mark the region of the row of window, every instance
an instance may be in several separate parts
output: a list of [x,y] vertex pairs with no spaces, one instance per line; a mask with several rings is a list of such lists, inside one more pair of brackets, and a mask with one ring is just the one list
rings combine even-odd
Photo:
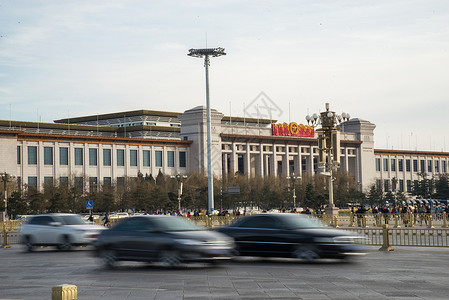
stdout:
[[[36,165],[38,161],[38,146],[27,146],[28,165]],[[69,164],[69,148],[65,147],[59,147],[59,165],[66,166]],[[44,147],[44,165],[53,165],[54,151],[54,147]],[[74,148],[74,164],[80,166],[84,165],[84,148]],[[94,148],[90,148],[89,151],[88,162],[90,166],[98,166],[98,149]],[[112,149],[103,149],[103,166],[112,166]],[[116,162],[117,166],[125,166],[125,149],[116,149]],[[151,163],[151,150],[142,150],[142,162],[144,167],[149,167]],[[129,150],[129,154],[130,166],[138,166],[138,150]],[[155,150],[155,167],[162,167],[164,162],[163,151]],[[168,167],[175,167],[175,151],[167,151],[166,162]],[[179,167],[183,168],[186,167],[186,152],[180,150],[178,158]],[[21,164],[21,146],[17,146],[17,164]]]
[[383,189],[384,192],[390,191],[395,192],[399,191],[402,192],[406,192],[411,193],[412,191],[412,184],[417,185],[419,181],[417,180],[407,180],[405,181],[406,185],[404,188],[404,180],[400,179],[397,182],[398,186],[393,186],[392,182],[388,179],[384,179],[383,182],[383,187],[382,184],[382,180],[377,178],[376,183],[378,189]]
[[[34,176],[28,176],[28,187],[37,189],[38,177]],[[98,180],[97,177],[89,177],[89,187],[91,190],[96,188],[98,184]],[[74,186],[81,188],[83,187],[84,181],[83,177],[74,177]],[[59,186],[69,186],[69,177],[60,176],[59,179]],[[45,176],[44,179],[44,187],[50,185],[54,185],[54,178]],[[103,185],[108,186],[112,186],[112,177],[103,177]],[[125,177],[117,177],[117,186],[124,185],[125,181]],[[18,180],[20,183],[20,176]]]
[[[405,171],[410,173],[411,169],[411,164],[413,161],[413,172],[420,172],[418,171],[432,173],[433,171],[439,173],[439,172],[446,173],[447,171],[447,161],[441,161],[441,170],[440,167],[440,161],[438,160],[432,161],[434,160],[422,160],[418,161],[418,159],[405,159]],[[383,160],[383,164],[381,164],[381,158],[376,158],[375,162],[376,166],[376,171],[388,171],[390,170],[394,172],[396,171],[396,169],[400,172],[404,171],[404,159],[397,159],[391,158],[393,159],[385,158]]]

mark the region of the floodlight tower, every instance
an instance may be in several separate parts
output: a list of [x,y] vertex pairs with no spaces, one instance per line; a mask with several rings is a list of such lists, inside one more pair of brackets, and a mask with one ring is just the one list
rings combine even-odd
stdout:
[[214,209],[213,179],[211,156],[211,112],[210,108],[209,85],[209,72],[208,68],[210,64],[210,60],[209,57],[218,57],[226,54],[224,48],[207,48],[203,49],[190,49],[188,55],[193,57],[204,58],[205,73],[206,81],[206,99],[207,121],[207,153],[208,175],[208,209],[211,214]]

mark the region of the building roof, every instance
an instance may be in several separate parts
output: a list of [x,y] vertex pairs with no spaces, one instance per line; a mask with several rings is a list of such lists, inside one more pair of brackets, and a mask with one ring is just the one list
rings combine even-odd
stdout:
[[55,123],[75,123],[92,121],[112,119],[115,118],[119,118],[138,116],[155,116],[172,117],[176,118],[182,113],[176,112],[161,111],[149,110],[133,110],[135,111],[130,111],[111,113],[95,115],[80,117],[69,118],[57,120],[54,120]]
[[378,149],[374,149],[374,154],[377,155],[398,155],[419,156],[445,156],[449,157],[449,152],[426,151],[422,151],[404,150],[398,150]]
[[0,136],[15,138],[18,140],[52,141],[65,142],[98,143],[103,144],[122,144],[139,145],[143,144],[156,145],[167,145],[184,147],[188,147],[193,141],[174,139],[147,138],[125,137],[115,137],[107,136],[87,135],[63,134],[36,133],[33,133],[15,130],[0,130]]

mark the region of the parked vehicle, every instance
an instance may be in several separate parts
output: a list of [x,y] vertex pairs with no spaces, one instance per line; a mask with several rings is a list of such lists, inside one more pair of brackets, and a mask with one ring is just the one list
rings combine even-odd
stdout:
[[225,234],[233,238],[236,244],[236,249],[239,255],[248,256],[279,257],[290,257],[302,259],[310,261],[320,258],[345,258],[351,255],[358,254],[363,254],[363,249],[361,244],[362,238],[349,232],[326,227],[316,219],[304,215],[289,213],[266,213],[256,215],[246,216],[236,221],[234,224],[215,229],[218,231]]
[[35,246],[55,246],[61,250],[70,250],[74,246],[89,245],[99,237],[101,231],[106,228],[87,223],[79,215],[73,214],[57,213],[59,214],[44,214],[31,216],[27,218],[27,222],[21,226],[20,239],[21,243],[24,244],[27,251],[33,251]]
[[234,245],[232,239],[220,233],[209,230],[181,217],[158,215],[146,215],[123,219],[111,229],[103,231],[98,240],[94,243],[96,256],[100,257],[106,266],[111,267],[118,261],[138,261],[159,262],[165,266],[176,266],[185,262],[196,262],[200,261],[213,263],[225,259],[231,258]]
[[119,213],[115,213],[110,215],[110,219],[119,219],[128,218],[129,216],[129,214],[125,212],[117,212]]

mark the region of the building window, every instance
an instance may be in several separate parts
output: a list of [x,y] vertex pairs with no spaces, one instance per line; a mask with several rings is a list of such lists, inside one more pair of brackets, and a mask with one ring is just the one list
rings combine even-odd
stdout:
[[396,171],[396,159],[391,159],[391,171]]
[[44,147],[44,165],[53,165],[53,148],[51,147]]
[[412,190],[412,187],[411,180],[407,180],[406,183],[406,190],[409,194]]
[[376,171],[381,171],[381,160],[380,158],[376,158],[375,161],[376,167]]
[[112,178],[110,177],[104,177],[103,180],[103,185],[108,187],[112,186]]
[[117,187],[124,187],[125,185],[125,178],[123,177],[117,177]]
[[403,172],[403,159],[399,159],[398,162],[398,170],[399,172]]
[[[305,158],[301,159],[301,168],[302,172],[306,172],[307,168],[307,160],[308,159]],[[269,166],[268,164],[268,169],[270,172]]]
[[33,176],[29,176],[31,177],[28,177],[28,189],[35,190],[37,190],[37,177]]
[[390,180],[386,179],[384,181],[384,191],[386,192],[390,191],[390,186],[389,181]]
[[21,146],[17,146],[17,164],[21,164]]
[[407,159],[406,162],[406,172],[410,172],[411,170],[411,163],[410,159]]
[[447,172],[447,166],[446,161],[442,161],[442,172],[445,173]]
[[167,166],[169,167],[173,167],[175,166],[174,157],[174,151],[167,151]]
[[434,164],[435,168],[435,172],[440,172],[439,163],[439,161],[435,161]]
[[420,163],[420,170],[421,172],[425,172],[425,160],[421,160]]
[[97,149],[94,148],[90,148],[89,151],[89,165],[92,166],[97,166]]
[[148,167],[150,166],[151,156],[151,151],[147,150],[143,150],[142,154],[143,156],[143,165],[144,167]]
[[66,147],[60,147],[59,150],[60,165],[68,165],[68,148]]
[[103,165],[106,166],[111,166],[112,162],[111,151],[111,149],[103,149]]
[[179,152],[179,167],[184,168],[186,167],[186,152],[182,151],[183,152]]
[[418,172],[418,160],[414,159],[413,162],[413,172]]
[[60,187],[68,187],[68,177],[60,177],[59,182]]
[[122,166],[126,165],[124,163],[125,158],[124,160],[124,150],[122,149],[117,149],[117,166]]
[[237,156],[238,162],[238,171],[240,174],[244,174],[244,156],[242,154],[238,154],[238,158]]
[[379,191],[382,187],[381,186],[381,180],[380,179],[376,179],[376,187]]
[[53,177],[46,177],[48,176],[44,177],[44,188],[50,187],[53,186]]
[[89,177],[89,188],[90,192],[92,192],[96,190],[97,188],[97,177]]
[[163,160],[162,151],[155,151],[155,166],[158,167],[162,167]]
[[429,173],[432,173],[432,160],[428,160],[427,162],[428,166],[427,170],[428,170]]
[[137,150],[130,150],[130,166],[137,166],[138,162],[137,155]]
[[37,146],[28,146],[28,164],[31,165],[36,165],[37,163]]
[[83,185],[84,185],[83,181],[83,177],[75,177],[74,185],[76,189],[80,189],[83,190]]
[[384,162],[383,167],[384,167],[384,171],[388,171],[388,158],[384,158]]
[[399,190],[400,192],[404,192],[404,182],[401,178],[399,181]]
[[75,165],[83,165],[83,149],[81,148],[76,148],[74,149],[75,153]]

